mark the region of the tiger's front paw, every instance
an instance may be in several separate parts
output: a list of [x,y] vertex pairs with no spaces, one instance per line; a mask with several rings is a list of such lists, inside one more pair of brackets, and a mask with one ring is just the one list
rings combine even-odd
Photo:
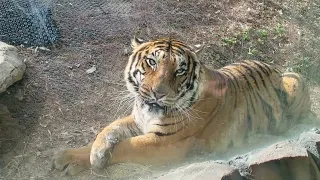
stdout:
[[100,138],[98,137],[93,144],[92,147],[90,155],[90,161],[92,168],[102,168],[107,164],[108,164],[109,159],[110,159],[113,148],[118,142],[118,140],[110,135],[105,138]]
[[61,151],[57,153],[53,156],[52,169],[56,169],[63,172],[64,175],[74,175],[86,169],[89,169],[90,165],[89,158],[90,148],[80,148],[78,149],[69,149]]

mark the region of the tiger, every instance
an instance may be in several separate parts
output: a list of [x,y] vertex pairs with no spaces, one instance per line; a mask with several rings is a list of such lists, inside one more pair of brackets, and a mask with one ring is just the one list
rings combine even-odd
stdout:
[[292,72],[283,72],[276,67],[262,61],[250,60],[244,60],[233,63],[218,69],[209,69],[200,60],[203,47],[198,49],[174,38],[162,38],[146,41],[134,37],[131,42],[132,51],[124,71],[124,77],[127,89],[134,97],[131,114],[115,121],[104,128],[90,145],[79,148],[62,150],[53,157],[53,164],[55,168],[72,175],[89,168],[99,168],[118,163],[129,162],[146,165],[160,165],[181,162],[188,156],[194,147],[198,147],[202,150],[211,153],[224,153],[227,149],[240,147],[246,138],[254,134],[281,134],[296,124],[309,122],[314,116],[311,106],[309,91],[306,81],[300,74]]

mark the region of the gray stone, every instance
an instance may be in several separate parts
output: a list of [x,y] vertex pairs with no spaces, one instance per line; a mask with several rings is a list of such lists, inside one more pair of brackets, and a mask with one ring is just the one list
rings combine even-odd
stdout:
[[20,57],[19,57],[17,48],[13,46],[7,44],[0,41],[0,93],[5,91],[8,87],[17,81],[21,79],[24,73],[26,66]]
[[302,179],[307,180],[320,179],[320,174],[319,169],[316,162],[308,150],[298,141],[282,141],[284,142],[279,142],[265,148],[260,149],[241,156],[236,157],[230,160],[229,163],[233,168],[238,169],[241,174],[245,179],[266,180],[272,179],[273,180],[281,180]]
[[317,165],[319,169],[320,167],[320,133],[319,129],[315,128],[307,132],[305,132],[301,134],[297,141],[304,147],[306,148]]
[[287,180],[296,179],[303,179],[308,180],[319,179],[319,171],[313,160],[309,155],[308,151],[296,141],[284,141],[275,144],[263,149],[260,151],[251,155],[248,161],[249,166],[252,172],[252,176],[257,180],[270,180],[268,179],[278,180],[289,179]]
[[212,161],[206,161],[208,162],[194,163],[190,165],[181,167],[173,171],[169,172],[169,173],[158,178],[155,180],[178,180],[182,179],[191,180],[241,180],[243,179],[238,171],[238,170],[233,169],[232,167],[227,164],[219,163]]

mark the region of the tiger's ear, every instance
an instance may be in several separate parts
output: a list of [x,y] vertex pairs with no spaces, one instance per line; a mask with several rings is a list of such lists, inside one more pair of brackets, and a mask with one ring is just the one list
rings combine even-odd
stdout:
[[143,43],[143,40],[139,38],[138,39],[135,35],[131,41],[131,47],[134,49]]
[[206,45],[202,44],[197,44],[199,45],[195,45],[195,49],[196,47],[195,52],[195,53],[198,59],[199,58],[202,56],[204,47]]

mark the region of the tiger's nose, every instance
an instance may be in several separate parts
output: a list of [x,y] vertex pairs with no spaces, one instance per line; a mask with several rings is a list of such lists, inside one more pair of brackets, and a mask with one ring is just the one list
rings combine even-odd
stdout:
[[152,90],[153,94],[156,99],[157,100],[163,98],[166,94],[166,92],[164,88],[163,87],[159,87],[157,88],[153,88]]

